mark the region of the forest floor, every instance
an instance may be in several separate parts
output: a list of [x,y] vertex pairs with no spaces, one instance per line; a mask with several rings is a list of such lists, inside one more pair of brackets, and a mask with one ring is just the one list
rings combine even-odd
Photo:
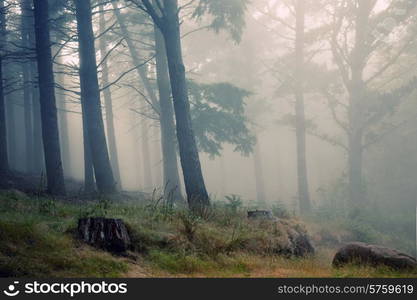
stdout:
[[[132,202],[132,196],[126,196],[129,201],[104,199],[92,201],[77,199],[58,200],[39,195],[31,195],[15,190],[0,191],[0,277],[415,277],[417,272],[401,273],[385,268],[375,268],[353,265],[342,268],[333,268],[330,263],[337,248],[317,245],[315,256],[303,258],[293,258],[280,256],[270,252],[265,244],[274,238],[271,232],[248,223],[243,212],[239,212],[236,207],[224,206],[206,220],[195,218],[180,210],[170,210],[160,204],[160,199],[151,199],[147,201]],[[78,218],[87,216],[104,216],[123,219],[127,225],[132,236],[133,250],[128,256],[118,256],[86,245],[76,238],[75,231]],[[250,249],[244,247],[242,241],[249,238],[256,240],[258,244]]]

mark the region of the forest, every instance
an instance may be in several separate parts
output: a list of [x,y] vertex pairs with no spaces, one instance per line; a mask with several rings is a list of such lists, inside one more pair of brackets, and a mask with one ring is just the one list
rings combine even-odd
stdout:
[[407,0],[0,0],[0,277],[415,277],[417,273],[417,1]]

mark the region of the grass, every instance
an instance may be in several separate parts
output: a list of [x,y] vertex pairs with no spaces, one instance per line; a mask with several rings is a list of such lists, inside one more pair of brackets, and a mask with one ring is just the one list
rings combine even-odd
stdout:
[[[266,222],[253,223],[247,221],[242,210],[225,206],[216,207],[204,218],[197,218],[180,209],[173,210],[152,200],[146,202],[122,201],[114,203],[105,198],[94,202],[72,203],[39,197],[30,197],[15,191],[1,191],[0,196],[0,277],[10,276],[17,277],[414,277],[417,273],[401,273],[385,268],[375,268],[351,266],[340,269],[331,268],[331,260],[335,250],[327,248],[319,248],[315,256],[301,259],[290,258],[277,255],[277,250],[285,237],[285,228]],[[132,255],[136,260],[120,257],[87,246],[78,241],[73,234],[78,218],[88,216],[104,216],[123,219],[127,225],[130,232],[133,245]],[[302,229],[303,225],[296,219],[287,219],[287,223]]]

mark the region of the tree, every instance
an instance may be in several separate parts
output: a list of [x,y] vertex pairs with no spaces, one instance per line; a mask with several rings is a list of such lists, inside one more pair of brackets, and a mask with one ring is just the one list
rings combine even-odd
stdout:
[[255,182],[257,201],[260,204],[265,205],[266,203],[265,191],[264,180],[263,168],[262,164],[260,146],[259,139],[256,143],[253,155]]
[[[119,24],[121,34],[126,41],[133,64],[136,68],[137,73],[145,89],[148,98],[153,110],[159,111],[159,104],[154,90],[148,78],[146,64],[141,59],[142,56],[137,49],[134,44],[130,34],[127,28],[127,25],[124,18],[120,13],[117,3],[112,2],[114,13]],[[140,125],[141,134],[142,156],[144,183],[145,188],[149,188],[153,186],[152,179],[151,156],[149,146],[149,137],[147,125],[147,120],[143,119]]]
[[188,87],[190,103],[190,110],[192,123],[199,152],[204,152],[213,157],[221,155],[223,144],[229,144],[233,146],[235,152],[239,152],[243,155],[249,155],[253,150],[256,138],[248,127],[249,122],[247,117],[245,108],[247,98],[252,94],[248,91],[237,87],[229,83],[222,83],[202,84],[188,79]]
[[87,136],[84,140],[87,138],[90,144],[90,150],[97,187],[100,193],[112,193],[116,191],[115,185],[108,152],[100,103],[100,93],[97,74],[97,67],[94,42],[94,34],[92,24],[92,19],[91,2],[83,0],[75,0],[76,12],[77,28],[79,43],[79,48],[80,66],[79,70],[83,115],[87,129]]
[[162,35],[158,27],[154,25],[155,54],[156,68],[157,82],[159,94],[160,118],[161,134],[161,145],[163,156],[164,189],[167,193],[171,193],[174,201],[182,198],[181,196],[179,174],[177,156],[177,147],[173,106],[171,98],[171,92],[169,79],[167,58],[165,48],[165,43]]
[[[58,116],[60,133],[61,147],[63,166],[64,173],[68,178],[68,174],[71,174],[72,167],[70,157],[70,150],[69,133],[67,116],[66,105],[66,95],[57,88],[58,101],[57,105],[58,109]],[[56,78],[57,83],[61,86],[65,86],[65,76],[63,68],[57,68],[58,73]],[[57,58],[58,65],[62,65],[62,59],[59,55]]]
[[296,13],[296,21],[295,56],[295,78],[294,83],[296,127],[297,153],[297,166],[298,188],[298,195],[301,214],[306,214],[311,212],[311,205],[308,180],[306,156],[306,128],[303,85],[304,79],[303,69],[304,63],[304,55],[305,7],[305,0],[297,0],[295,5]]
[[[33,124],[32,119],[33,115],[32,112],[33,102],[32,85],[33,77],[31,73],[31,63],[30,58],[25,58],[25,60],[22,64],[23,84],[24,112],[25,138],[26,167],[28,172],[33,172],[34,157],[33,156]],[[30,32],[32,29],[31,22],[32,6],[30,0],[22,0],[21,5],[22,14],[21,15],[22,20],[21,23],[22,48],[28,52],[31,47],[29,36]]]
[[36,47],[36,52],[38,67],[38,75],[41,111],[42,129],[47,180],[47,185],[48,192],[54,195],[61,195],[65,194],[65,188],[60,149],[59,135],[56,104],[54,86],[55,88],[52,60],[49,26],[49,9],[47,1],[39,0],[33,0],[34,8],[35,25]]
[[[180,31],[179,12],[185,7],[179,7],[177,0],[173,1],[164,0],[162,1],[155,1],[144,0],[140,1],[132,1],[140,8],[150,15],[154,23],[160,30],[164,38],[168,64],[172,94],[173,96],[177,135],[180,157],[189,207],[194,210],[209,206],[210,202],[202,174],[199,156],[191,121],[187,84],[185,73],[185,67],[183,62]],[[232,0],[226,3],[223,1],[215,1],[199,0],[192,17],[199,18],[206,13],[214,16],[210,27],[218,31],[222,28],[228,27],[233,36],[238,40],[244,23],[242,16],[246,6],[246,1]]]
[[[109,146],[109,150],[111,163],[117,185],[120,189],[121,185],[121,181],[119,165],[118,159],[118,155],[114,125],[113,108],[112,97],[109,84],[109,68],[106,57],[107,52],[106,49],[106,37],[102,36],[99,40],[99,45],[102,68],[101,72],[102,76],[101,78],[103,90],[103,94],[105,106],[107,135]],[[104,32],[106,28],[106,22],[104,14],[103,5],[100,5],[99,10],[99,26],[100,32]]]
[[[289,31],[289,35],[281,34],[283,40],[291,40],[291,54],[285,54],[285,58],[292,63],[288,66],[291,74],[285,74],[285,77],[290,78],[285,81],[286,88],[288,89],[287,93],[292,94],[295,100],[295,109],[294,122],[296,141],[297,188],[300,213],[307,214],[311,212],[311,204],[308,175],[306,141],[306,124],[305,101],[305,78],[306,64],[309,64],[305,60],[307,42],[305,36],[306,27],[305,22],[307,9],[312,10],[312,6],[320,4],[320,1],[298,0],[294,1],[275,1],[269,2],[266,6],[266,10],[261,12],[271,20],[280,25],[276,31],[284,32]],[[284,17],[274,14],[277,10],[278,5],[283,5],[283,10],[287,9],[291,12],[288,15],[289,21]],[[282,89],[282,84],[278,89]],[[285,72],[285,69],[279,72]]]
[[[376,1],[372,0],[363,0],[345,4],[337,2],[334,7],[331,26],[330,43],[332,54],[338,69],[344,89],[347,94],[347,124],[343,125],[338,119],[332,106],[333,114],[337,122],[347,135],[349,194],[350,203],[356,205],[366,202],[367,198],[364,191],[363,170],[363,155],[367,145],[366,138],[374,133],[374,128],[395,106],[400,104],[402,99],[412,91],[415,84],[415,80],[398,89],[386,93],[375,90],[372,85],[376,80],[381,78],[409,47],[415,36],[411,33],[406,34],[398,44],[393,55],[393,46],[385,47],[382,41],[394,31],[398,26],[407,26],[406,21],[412,16],[411,12],[416,6],[415,2],[405,1],[392,1],[385,10],[375,13]],[[372,58],[381,51],[386,51],[390,56],[382,63],[380,68],[370,74],[365,74],[365,70],[372,62]],[[378,29],[385,20],[395,21],[394,27]],[[340,102],[336,100],[340,95],[331,95],[327,92],[333,106]],[[354,36],[351,44],[346,30]],[[332,89],[332,84],[327,91]]]
[[6,10],[4,0],[1,0],[0,3],[0,173],[2,177],[9,172],[8,153],[7,133],[6,124],[6,120],[4,88],[3,63],[3,58],[5,50],[6,26]]
[[164,38],[171,84],[171,89],[173,97],[180,157],[183,173],[188,203],[191,210],[197,211],[210,205],[209,197],[206,188],[201,168],[199,156],[194,134],[192,128],[185,71],[182,55],[180,30],[180,26],[178,12],[178,4],[177,0],[168,1],[164,0],[163,5],[159,8],[161,16],[157,13],[154,6],[148,1],[142,1],[153,20],[160,30]]

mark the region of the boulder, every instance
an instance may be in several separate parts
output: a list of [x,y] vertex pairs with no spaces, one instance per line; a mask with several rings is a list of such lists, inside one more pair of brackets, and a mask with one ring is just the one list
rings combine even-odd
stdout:
[[127,251],[131,245],[131,240],[127,229],[124,223],[121,219],[114,219],[99,217],[91,217],[89,218],[82,218],[78,220],[78,235],[81,240],[95,247],[107,250],[116,253],[122,253]]
[[303,257],[315,254],[315,249],[307,232],[304,227],[299,224],[293,224],[289,222],[281,221],[276,222],[281,225],[279,227],[283,228],[282,237],[284,237],[285,241],[282,245],[284,247],[278,247],[277,252],[285,255],[299,257]]
[[384,265],[398,270],[417,269],[417,262],[415,258],[409,255],[393,249],[381,246],[367,244],[359,242],[355,242],[353,243],[349,243],[338,250],[333,260],[333,266],[338,267],[351,263],[356,264],[375,266]]
[[261,217],[260,222],[253,222],[254,229],[257,234],[248,238],[243,241],[244,248],[250,251],[258,253],[264,253],[280,255],[288,257],[304,257],[315,254],[315,250],[308,234],[304,226],[296,221],[294,220],[266,220]]

